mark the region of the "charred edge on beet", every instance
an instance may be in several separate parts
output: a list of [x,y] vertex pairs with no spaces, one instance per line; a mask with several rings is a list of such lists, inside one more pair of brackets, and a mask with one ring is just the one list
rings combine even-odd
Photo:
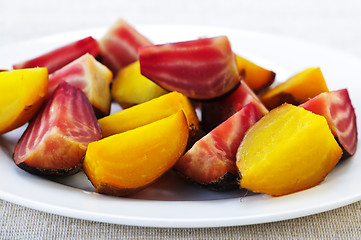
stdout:
[[127,196],[133,194],[134,194],[146,188],[149,184],[147,185],[135,188],[120,188],[113,186],[109,184],[101,183],[95,190],[96,192],[101,194],[119,197]]
[[242,69],[241,70],[239,73],[241,79],[244,80],[246,76],[246,72],[244,68]]
[[335,139],[340,147],[341,147],[343,153],[342,154],[341,158],[339,162],[342,160],[347,159],[351,157],[352,157],[352,155],[344,149],[343,145],[341,144],[338,138],[339,137],[335,137]]
[[276,77],[276,73],[272,71],[271,74],[270,78],[266,85],[263,87],[267,88],[271,86],[273,84]]
[[[99,119],[107,116],[110,114],[105,113],[96,107],[94,106],[92,106],[94,113],[97,119]],[[109,111],[110,113],[110,108]]]
[[134,106],[138,104],[136,103],[132,103],[122,102],[118,102],[118,103],[122,109],[126,109]]
[[239,176],[229,172],[228,171],[225,175],[216,182],[213,182],[205,185],[206,188],[216,191],[223,191],[234,190],[239,188],[239,186],[238,182]]
[[101,54],[97,54],[99,55],[95,56],[95,58],[98,62],[102,63],[104,59],[102,55]]
[[205,132],[201,129],[190,126],[189,129],[189,135],[186,148],[185,151],[186,152],[192,148],[192,147],[195,143],[206,135],[206,132]]
[[119,188],[110,184],[104,183],[100,183],[99,187],[98,185],[97,187],[85,172],[84,172],[87,178],[92,184],[95,189],[95,192],[100,194],[118,197],[122,197],[134,194],[141,191],[149,186],[152,182],[143,186],[135,188]]
[[208,190],[217,191],[221,192],[222,191],[227,191],[239,189],[239,175],[236,175],[232,173],[228,172],[216,181],[204,184],[203,183],[199,183],[195,181],[189,177],[181,173],[175,169],[174,170],[180,177],[184,179],[188,182],[195,185],[199,186]]
[[81,167],[82,164],[78,164],[78,165],[72,168],[68,169],[43,169],[30,166],[24,162],[20,162],[22,163],[17,164],[18,167],[32,174],[43,176],[57,176],[59,177],[64,176],[68,176],[73,175],[80,171]]
[[26,107],[25,105],[24,111],[26,111],[30,110],[33,106],[34,105],[27,105]]
[[276,73],[274,72],[272,72],[270,77],[266,84],[261,88],[259,89],[253,90],[255,94],[260,96],[260,95],[264,94],[268,89],[269,91],[270,86],[274,83],[276,75]]
[[280,101],[281,105],[285,103],[288,103],[296,106],[300,104],[300,103],[301,102],[296,99],[295,98],[292,94],[286,93],[280,93]]

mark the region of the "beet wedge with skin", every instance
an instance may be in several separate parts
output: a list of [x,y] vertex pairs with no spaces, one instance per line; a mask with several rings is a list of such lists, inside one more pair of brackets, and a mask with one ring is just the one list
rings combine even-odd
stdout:
[[80,90],[63,81],[57,88],[51,98],[47,101],[38,114],[30,123],[15,148],[13,157],[17,166],[31,173],[39,175],[69,175],[76,172],[80,169],[88,144],[91,142],[101,139],[101,131],[93,110],[85,94]]
[[243,79],[254,92],[258,94],[258,93],[263,91],[266,89],[270,86],[271,86],[275,79],[276,73],[270,70],[264,68],[238,55],[236,55],[236,59],[239,72]]
[[236,153],[246,131],[264,115],[255,107],[253,103],[250,103],[244,107],[220,125],[205,136],[196,142],[190,150],[178,160],[173,168],[187,179],[211,190],[228,190],[238,188],[238,170],[236,164]]
[[13,130],[23,125],[36,115],[44,101],[48,87],[48,73],[46,68],[33,68],[29,69],[25,69],[0,72],[0,135]]
[[177,92],[171,92],[138,105],[120,111],[98,120],[99,125],[102,131],[102,136],[105,137],[124,132],[140,127],[169,116],[181,110],[183,111],[186,117],[191,137],[199,127],[199,121],[196,112],[188,98]]
[[320,184],[331,170],[335,167],[342,155],[342,151],[333,136],[324,117],[318,115],[299,107],[286,103],[272,110],[249,129],[245,135],[237,151],[237,160],[236,164],[240,173],[240,187],[256,192],[277,196],[289,194],[305,190]]
[[320,68],[318,67],[310,67],[294,75],[285,81],[268,90],[260,96],[260,98],[264,105],[270,110],[271,110],[285,103],[293,104],[297,106],[305,102],[321,93],[329,91],[324,77]]
[[241,85],[237,89],[223,97],[210,101],[203,102],[201,106],[202,118],[202,129],[206,132],[208,132],[215,128],[245,106],[251,102],[252,102],[257,109],[264,115],[268,113],[267,109],[249,86],[241,79]]
[[84,160],[83,169],[87,176],[94,186],[96,192],[109,195],[119,196],[123,196],[135,193],[145,188],[170,169],[184,152],[187,143],[189,131],[186,117],[182,110],[181,110],[169,116],[134,129],[110,136],[89,144]]
[[183,42],[170,43],[139,48],[139,56],[141,73],[168,91],[177,91],[192,99],[200,99],[202,100],[215,98],[225,94],[234,88],[238,84],[240,79],[235,56],[231,49],[231,45],[227,37],[223,36],[207,38]]
[[97,117],[104,117],[110,113],[111,98],[109,86],[113,76],[111,71],[105,66],[99,62],[90,54],[87,53],[56,71],[49,76],[49,81],[48,96],[50,96],[61,82],[66,82],[80,89],[85,93],[93,107]]
[[340,89],[342,90],[333,91],[322,93],[310,100],[299,106],[314,113],[325,117],[333,135],[335,136],[342,147],[349,155],[353,155],[356,151],[357,145],[357,125],[355,112],[347,89]]
[[113,98],[123,109],[139,104],[143,103],[158,97],[167,93],[168,92],[144,76],[140,72],[140,65],[138,60],[120,70],[113,80],[112,85],[111,94]]
[[78,58],[86,53],[88,53],[96,57],[100,52],[98,42],[94,38],[90,37],[86,37],[86,38],[70,43],[66,45],[53,50],[37,57],[33,59],[28,60],[24,62],[13,65],[13,69],[18,69],[38,67],[47,67],[49,74],[61,68],[67,64]]
[[123,19],[119,19],[109,30],[103,37],[99,42],[100,49],[102,58],[102,63],[108,67],[112,71],[115,76],[119,70],[128,65],[138,60],[138,48],[142,46],[153,45],[153,43],[144,36],[129,24],[125,21]]

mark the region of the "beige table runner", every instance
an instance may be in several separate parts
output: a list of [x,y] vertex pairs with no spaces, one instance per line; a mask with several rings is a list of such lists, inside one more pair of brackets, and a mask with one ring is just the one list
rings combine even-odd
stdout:
[[70,218],[47,213],[27,208],[4,201],[0,201],[0,239],[116,239],[223,239],[361,239],[361,201],[344,207],[319,214],[290,220],[271,223],[236,227],[180,229],[164,228],[155,228],[117,225]]

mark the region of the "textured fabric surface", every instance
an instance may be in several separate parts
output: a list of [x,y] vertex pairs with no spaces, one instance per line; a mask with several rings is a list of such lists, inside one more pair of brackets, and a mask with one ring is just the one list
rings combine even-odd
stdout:
[[306,217],[284,221],[271,223],[236,227],[181,229],[163,228],[155,228],[128,226],[109,224],[76,219],[50,214],[16,205],[5,201],[0,201],[0,239],[112,239],[116,238],[131,239],[359,239],[361,235],[361,202],[356,203],[334,210]]
[[[42,0],[0,0],[0,45],[12,44],[49,35],[85,29],[109,26],[121,17],[133,24],[190,24],[247,30],[286,36],[335,48],[361,57],[361,1],[357,0],[330,1],[326,0],[296,0],[292,1],[282,0],[185,0],[179,1],[157,0],[148,1],[144,0],[129,1],[121,0],[65,0],[53,2]],[[361,202],[323,213],[296,219],[272,223],[235,227],[191,229],[149,228],[109,224],[76,219],[50,214],[20,206],[0,200],[0,239],[163,239],[361,239]]]

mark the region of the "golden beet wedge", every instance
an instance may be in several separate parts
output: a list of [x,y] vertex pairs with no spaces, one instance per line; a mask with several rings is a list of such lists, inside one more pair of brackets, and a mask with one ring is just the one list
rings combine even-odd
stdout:
[[144,188],[172,167],[184,152],[188,138],[188,128],[187,121],[183,112],[179,111],[173,115],[138,128],[114,135],[89,144],[84,161],[83,168],[86,174],[94,186],[96,192],[116,196],[122,196],[134,193]]
[[238,70],[243,79],[243,80],[253,91],[257,93],[269,87],[274,81],[276,74],[272,71],[264,68],[244,58],[237,55],[236,56],[236,60],[238,68]]
[[171,115],[181,110],[185,113],[190,129],[197,129],[199,124],[197,116],[193,107],[189,99],[180,93],[176,92],[171,92],[149,101],[123,110],[98,120],[99,125],[102,131],[103,138],[104,137],[130,130],[150,123]]
[[48,73],[47,68],[33,68],[31,69],[26,69],[7,71],[0,72],[0,134],[10,131],[21,126],[27,122],[37,113],[47,93],[48,87]]
[[258,192],[278,196],[292,193],[313,187],[322,182],[326,176],[335,166],[338,162],[342,154],[342,151],[332,134],[324,117],[315,114],[302,108],[287,104],[285,104],[273,110],[252,126],[246,134],[237,152],[237,166],[241,175],[240,186],[254,192]]
[[148,101],[152,99],[160,96],[168,92],[141,74],[139,61],[136,61],[120,70],[117,75],[113,81],[112,87],[111,94],[115,101],[119,103],[123,108],[125,108]]
[[261,96],[261,100],[269,110],[270,110],[283,104],[284,103],[288,103],[298,105],[303,103],[323,92],[327,92],[328,88],[320,68],[311,67],[295,75],[284,82],[267,91],[264,95]]

